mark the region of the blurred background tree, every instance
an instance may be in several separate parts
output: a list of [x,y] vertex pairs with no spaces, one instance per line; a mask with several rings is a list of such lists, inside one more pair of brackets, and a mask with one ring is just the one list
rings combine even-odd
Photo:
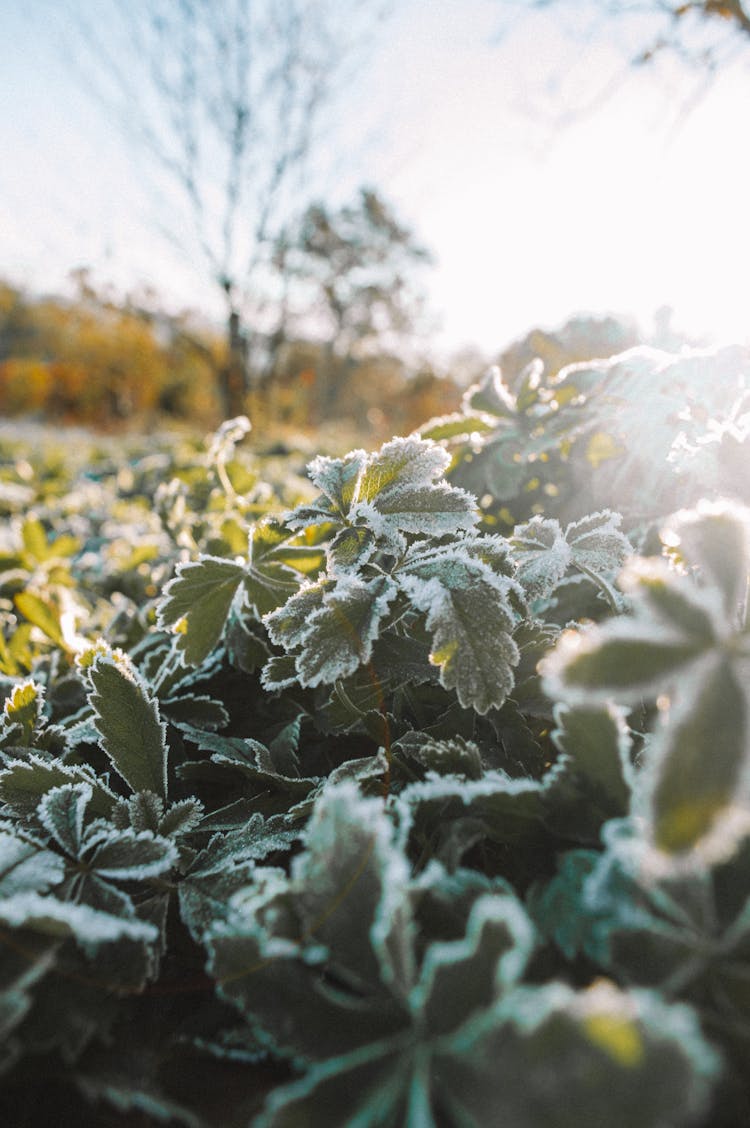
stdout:
[[[418,243],[412,230],[397,217],[394,210],[374,188],[362,187],[355,202],[335,209],[322,202],[311,203],[298,222],[282,234],[277,243],[275,259],[280,273],[298,293],[293,297],[287,296],[285,322],[296,320],[290,305],[297,303],[297,320],[306,328],[306,335],[323,340],[323,351],[316,372],[316,395],[319,418],[326,418],[358,362],[381,355],[405,355],[425,307],[415,276],[415,269],[432,261],[429,252]],[[285,337],[289,330],[281,321],[281,332]]]
[[111,110],[159,178],[167,199],[158,219],[159,231],[196,259],[194,263],[222,300],[225,311],[225,348],[217,376],[223,415],[244,411],[253,336],[275,322],[273,298],[283,284],[278,277],[279,260],[273,255],[281,230],[305,193],[304,174],[313,144],[319,144],[325,132],[325,116],[348,60],[363,44],[363,33],[385,14],[379,0],[350,0],[345,6],[335,0],[157,0],[139,1],[118,5],[95,23],[85,22],[74,9],[71,25],[78,29],[73,51],[93,93]]

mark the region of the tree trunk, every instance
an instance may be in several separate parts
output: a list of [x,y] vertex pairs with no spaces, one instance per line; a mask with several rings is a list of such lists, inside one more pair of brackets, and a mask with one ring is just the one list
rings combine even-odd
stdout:
[[239,314],[233,309],[229,315],[227,325],[227,361],[221,370],[219,381],[219,393],[221,410],[224,418],[232,418],[245,413],[246,407],[247,379],[247,361],[245,344],[241,330]]

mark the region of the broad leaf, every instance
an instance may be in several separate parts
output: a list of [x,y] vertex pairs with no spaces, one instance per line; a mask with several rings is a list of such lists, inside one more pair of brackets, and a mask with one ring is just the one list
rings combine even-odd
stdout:
[[26,760],[11,761],[0,773],[0,798],[22,819],[34,813],[41,798],[49,789],[72,784],[82,784],[91,788],[90,811],[96,815],[107,818],[117,797],[94,771],[86,765],[67,764],[58,759],[45,759],[31,754]]
[[441,682],[446,689],[455,689],[460,703],[483,714],[491,708],[500,706],[514,685],[513,668],[519,661],[519,651],[511,635],[514,624],[514,615],[509,602],[511,583],[495,573],[484,563],[461,551],[460,546],[421,555],[414,551],[398,577],[400,585],[415,607],[426,614],[426,625],[432,636],[430,662],[439,667]]
[[121,657],[104,653],[96,656],[85,672],[92,687],[89,699],[102,748],[118,773],[133,791],[149,790],[166,797],[167,783],[167,753],[164,724],[160,719],[158,705],[131,664]]
[[176,633],[178,650],[189,665],[198,665],[211,653],[221,637],[231,605],[240,586],[247,573],[245,565],[217,557],[205,556],[197,561],[179,565],[176,576],[166,586],[158,608],[158,624],[165,629],[171,628]]
[[510,542],[518,567],[517,577],[532,598],[543,597],[553,590],[565,574],[571,562],[572,552],[556,520],[536,516],[523,525],[516,526]]
[[[330,684],[351,674],[371,659],[373,643],[378,635],[380,624],[397,592],[396,584],[384,577],[376,577],[370,580],[342,576],[334,587],[322,592],[319,604],[311,611],[305,623],[290,629],[291,608],[288,604],[265,620],[273,641],[281,644],[293,639],[301,647],[295,664],[298,679],[303,686]],[[309,589],[305,589],[290,603],[299,605],[293,612],[298,615],[302,607],[302,600],[308,601]]]
[[630,759],[630,739],[622,715],[612,707],[568,707],[558,706],[555,711],[556,727],[550,735],[561,755],[543,780],[547,811],[546,820],[551,829],[578,842],[597,844],[601,827],[608,819],[622,816],[627,812],[633,775]]
[[654,779],[651,806],[652,831],[656,845],[671,853],[693,848],[716,824],[719,815],[726,811],[737,796],[750,758],[750,721],[747,696],[729,662],[716,661],[710,672],[706,672],[690,696],[686,695],[663,726],[648,753],[653,762]]
[[290,544],[291,534],[289,529],[279,523],[270,520],[253,526],[250,542],[250,557],[243,579],[244,606],[256,620],[273,611],[287,600],[297,591],[303,576],[319,570],[325,558],[321,549],[298,543]]
[[578,994],[558,983],[545,988],[522,988],[470,1023],[450,1047],[437,1054],[433,1077],[451,1122],[476,1128],[496,1122],[527,1128],[576,1128],[582,1125],[606,1125],[610,1128],[630,1128],[634,1125],[680,1125],[706,1111],[713,1084],[720,1072],[720,1061],[703,1037],[694,1014],[686,1007],[666,1005],[651,993],[628,994],[602,983]]

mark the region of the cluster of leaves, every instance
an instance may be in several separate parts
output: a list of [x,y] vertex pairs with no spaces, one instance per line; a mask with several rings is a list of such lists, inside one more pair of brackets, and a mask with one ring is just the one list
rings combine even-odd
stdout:
[[[6,698],[0,730],[0,1060],[10,1104],[44,1116],[43,1093],[75,1095],[75,1120],[120,1123],[124,1114],[188,1125],[489,1125],[738,1125],[750,1118],[745,1062],[750,1048],[750,739],[749,510],[720,457],[714,482],[673,457],[680,437],[634,452],[591,458],[597,434],[624,443],[628,413],[608,419],[605,405],[652,362],[652,395],[668,397],[660,376],[717,366],[708,397],[689,406],[705,430],[683,434],[704,453],[728,441],[745,450],[741,354],[672,358],[637,351],[603,366],[574,366],[548,382],[535,367],[511,394],[495,373],[468,394],[463,414],[375,450],[313,460],[308,481],[276,479],[237,451],[248,422],[230,420],[203,454],[146,456],[54,491],[31,474],[1,495],[10,515],[1,575]],[[601,505],[602,491],[649,472],[653,482],[677,480],[681,510]],[[527,508],[531,454],[561,475],[541,512]],[[480,506],[467,485],[478,473],[491,502]],[[502,510],[526,509],[504,536]]]

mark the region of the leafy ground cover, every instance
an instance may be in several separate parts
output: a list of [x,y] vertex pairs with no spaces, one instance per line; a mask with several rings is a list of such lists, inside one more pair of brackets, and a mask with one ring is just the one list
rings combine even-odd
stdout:
[[244,419],[230,420],[203,447],[183,441],[57,454],[4,441],[0,450],[0,674],[5,702],[0,729],[0,1013],[3,1112],[15,1124],[323,1125],[520,1126],[744,1125],[750,1122],[750,794],[748,577],[750,562],[748,350],[667,354],[639,347],[607,361],[570,365],[551,379],[534,363],[509,388],[496,370],[467,392],[461,410],[370,452],[354,450],[342,457],[259,457]]

